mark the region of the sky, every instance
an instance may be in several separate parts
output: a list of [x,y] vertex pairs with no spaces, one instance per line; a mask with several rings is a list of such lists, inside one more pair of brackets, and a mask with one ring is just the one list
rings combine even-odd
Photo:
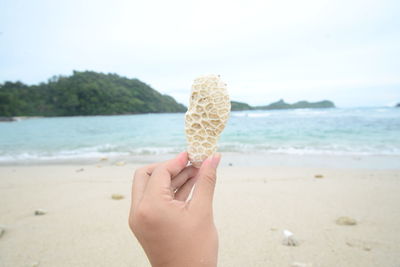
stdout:
[[303,100],[315,101],[329,99],[341,107],[366,106],[388,106],[400,101],[400,1],[378,0],[282,0],[278,1],[260,0],[148,0],[144,1],[126,0],[105,1],[101,0],[0,0],[0,82],[18,80],[28,84],[43,82],[55,75],[71,75],[73,70],[90,70],[107,73],[115,73],[130,78],[138,78],[160,92],[171,96],[187,105],[192,81],[198,76],[206,74],[219,74],[227,84],[232,100],[242,101],[254,105],[263,105],[282,99],[288,102]]

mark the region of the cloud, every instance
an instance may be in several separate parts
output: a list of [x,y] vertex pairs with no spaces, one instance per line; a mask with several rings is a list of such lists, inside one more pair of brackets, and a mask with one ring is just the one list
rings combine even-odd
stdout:
[[[20,80],[30,83],[43,81],[55,74],[70,74],[73,69],[112,72],[129,77],[136,77],[153,86],[161,92],[170,94],[185,103],[192,80],[199,75],[209,73],[219,73],[227,81],[233,98],[260,105],[281,98],[292,100],[331,98],[347,105],[380,104],[388,102],[390,97],[400,97],[395,91],[400,85],[399,75],[400,19],[395,13],[400,7],[396,1],[320,0],[298,1],[294,0],[272,1],[245,0],[219,1],[182,1],[178,0],[164,1],[58,1],[42,0],[38,1],[8,1],[4,2],[4,15],[0,19],[0,82],[6,80]],[[363,94],[358,88],[367,88],[368,99]],[[368,89],[380,87],[381,91]],[[348,90],[352,92],[350,100]]]

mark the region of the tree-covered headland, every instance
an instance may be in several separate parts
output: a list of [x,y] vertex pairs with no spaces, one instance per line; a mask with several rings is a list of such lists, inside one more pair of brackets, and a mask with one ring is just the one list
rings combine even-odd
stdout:
[[64,116],[87,115],[104,115],[125,114],[148,113],[175,112],[182,112],[186,111],[186,106],[178,103],[170,96],[161,94],[146,84],[137,79],[130,79],[114,74],[106,74],[89,71],[80,72],[75,70],[71,76],[54,76],[46,82],[35,85],[27,85],[21,82],[6,82],[0,85],[0,116],[8,117],[13,116]]

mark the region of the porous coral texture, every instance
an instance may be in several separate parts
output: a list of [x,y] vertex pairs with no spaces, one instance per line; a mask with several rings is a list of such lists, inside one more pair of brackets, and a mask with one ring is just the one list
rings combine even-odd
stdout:
[[185,129],[188,145],[188,149],[189,159],[193,166],[200,167],[203,161],[209,156],[215,153],[217,149],[217,142],[221,133],[225,127],[227,123],[231,107],[229,96],[225,83],[221,81],[219,75],[207,75],[195,79],[192,87],[190,101],[188,110],[185,115]]

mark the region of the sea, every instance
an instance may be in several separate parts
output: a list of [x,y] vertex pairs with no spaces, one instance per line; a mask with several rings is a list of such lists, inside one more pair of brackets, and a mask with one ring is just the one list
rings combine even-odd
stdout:
[[[400,156],[400,108],[378,107],[380,108],[351,108],[244,111],[232,112],[228,124],[220,138],[219,151],[239,154],[264,153],[268,154],[315,155],[378,155]],[[172,154],[186,150],[186,141],[184,133],[184,113],[150,114],[107,116],[89,116],[22,119],[15,122],[0,122],[0,164],[12,164],[16,163],[85,160],[114,157],[125,158],[149,155]]]

